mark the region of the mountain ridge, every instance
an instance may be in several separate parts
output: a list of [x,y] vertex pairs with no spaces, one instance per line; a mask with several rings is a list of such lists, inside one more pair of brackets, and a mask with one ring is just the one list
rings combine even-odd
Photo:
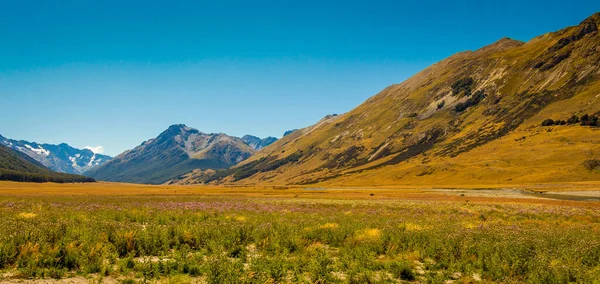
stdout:
[[59,173],[54,172],[45,167],[34,159],[23,153],[0,144],[0,180],[16,181],[23,182],[56,182],[60,183],[69,182],[94,182],[94,179],[78,175]]
[[133,149],[125,151],[114,158],[110,162],[85,173],[99,180],[125,182],[159,184],[163,183],[196,169],[220,169],[229,167],[251,156],[255,151],[239,138],[220,133],[212,133],[208,134],[182,124],[173,124],[155,138],[147,140]]
[[268,146],[278,140],[277,138],[269,136],[270,137],[262,138],[262,139],[256,136],[250,135],[244,135],[244,136],[240,138],[248,145],[257,151],[267,146]]
[[[367,181],[372,185],[425,183],[458,182],[449,173],[463,177],[464,182],[538,182],[560,180],[571,181],[597,179],[597,173],[583,170],[584,153],[598,151],[598,145],[584,139],[592,136],[596,128],[567,125],[549,129],[541,126],[541,122],[546,118],[566,119],[574,115],[593,114],[600,111],[600,37],[598,33],[600,14],[596,13],[578,25],[537,37],[525,43],[506,38],[476,50],[455,54],[423,70],[400,84],[392,84],[351,111],[338,117],[325,119],[310,127],[289,134],[233,168],[186,182],[248,185],[253,184],[310,184],[357,185]],[[545,155],[524,156],[530,161],[507,156],[507,145],[527,149],[532,152],[546,150],[557,156],[574,157],[576,162]],[[555,141],[541,134],[551,130],[560,139],[568,139],[571,144],[556,146]],[[494,154],[505,158],[512,168],[493,159]],[[528,176],[522,175],[519,171],[536,172]],[[487,154],[479,151],[493,145]],[[475,154],[479,155],[477,161],[469,158]],[[550,144],[556,147],[546,149]]]
[[71,146],[66,143],[54,144],[49,144],[45,143],[41,144],[24,140],[18,140],[10,139],[0,135],[0,144],[8,147],[27,155],[51,170],[58,172],[73,174],[81,174],[86,171],[109,161],[112,157],[105,155],[95,153],[89,149],[78,149]]

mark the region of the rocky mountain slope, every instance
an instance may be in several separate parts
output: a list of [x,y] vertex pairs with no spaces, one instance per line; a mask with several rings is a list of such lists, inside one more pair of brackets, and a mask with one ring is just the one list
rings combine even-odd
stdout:
[[0,144],[11,148],[27,155],[51,170],[58,172],[74,174],[80,174],[109,161],[112,157],[105,155],[95,153],[88,149],[80,149],[74,148],[64,143],[58,145],[48,144],[39,144],[34,142],[30,142],[22,140],[14,140],[6,138],[0,135]]
[[35,160],[27,155],[12,149],[3,145],[0,145],[0,180],[31,182],[93,182],[93,179],[81,176],[54,172],[46,168]]
[[245,143],[255,150],[259,150],[277,141],[277,138],[273,137],[267,137],[263,139],[260,138],[255,136],[250,135],[246,135],[241,138],[244,143]]
[[255,150],[243,142],[240,138],[229,136],[225,134],[207,134],[183,125],[172,125],[156,138],[146,141],[139,146],[119,155],[109,162],[85,173],[99,180],[138,183],[161,184],[193,170],[221,169],[230,167],[246,159],[256,152]]
[[[314,125],[291,133],[262,150],[251,158],[228,170],[186,179],[186,183],[289,184],[353,185],[360,186],[376,185],[425,184],[431,185],[489,183],[505,184],[529,182],[600,180],[600,169],[588,166],[600,156],[600,129],[588,123],[581,123],[580,117],[600,116],[600,13],[596,13],[576,26],[540,36],[526,42],[505,38],[478,50],[459,53],[431,66],[402,83],[389,86],[353,110],[343,115],[327,117]],[[565,121],[559,125],[541,126],[546,119]],[[566,123],[572,116],[578,116],[577,122]]]

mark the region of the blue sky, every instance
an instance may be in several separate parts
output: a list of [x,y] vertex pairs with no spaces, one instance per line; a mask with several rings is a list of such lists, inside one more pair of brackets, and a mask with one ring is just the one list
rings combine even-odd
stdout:
[[313,124],[326,114],[347,112],[390,84],[399,83],[424,68],[457,52],[476,49],[506,36],[525,41],[535,36],[576,24],[600,9],[600,1],[526,1],[415,1],[179,1],[93,1],[89,0],[55,1],[1,0],[0,8],[0,134],[9,138],[51,143],[65,142],[75,147],[103,146],[106,154],[115,155],[157,135],[171,124],[182,123],[205,132],[222,132],[233,135],[281,136],[284,131]]

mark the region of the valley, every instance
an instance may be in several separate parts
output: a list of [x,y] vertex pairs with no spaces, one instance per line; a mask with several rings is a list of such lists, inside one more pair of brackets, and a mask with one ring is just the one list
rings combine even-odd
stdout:
[[[201,1],[163,5],[155,3],[100,3],[73,1],[87,8],[68,10],[70,5],[25,5],[20,14],[0,16],[11,23],[0,78],[2,93],[0,132],[12,138],[0,137],[0,283],[445,283],[597,283],[600,278],[600,11],[574,20],[573,10],[582,9],[582,2],[565,9],[563,3],[530,6],[526,14],[499,12],[507,0],[493,7],[488,15],[464,3],[431,5],[413,20],[408,3],[382,3],[353,7],[356,3],[320,3],[304,12],[313,16],[296,18],[295,13],[311,3],[274,3],[250,12],[264,3],[227,3],[219,15]],[[525,41],[504,37],[504,28]],[[194,122],[200,129],[173,122]],[[526,7],[529,3],[517,2],[512,9]],[[273,13],[270,9],[280,4],[286,7]],[[37,142],[16,139],[34,136]],[[82,12],[98,12],[97,18]],[[179,11],[166,17],[170,8]]]
[[111,183],[63,184],[40,184],[0,182],[0,228],[9,233],[0,235],[0,282],[21,284],[24,278],[29,283],[119,283],[142,282],[165,283],[285,282],[289,283],[406,282],[560,282],[564,281],[587,282],[597,278],[599,241],[596,231],[600,230],[600,202],[596,200],[571,200],[575,195],[598,198],[598,182],[551,184],[529,184],[522,187],[460,188],[292,188],[139,185]]

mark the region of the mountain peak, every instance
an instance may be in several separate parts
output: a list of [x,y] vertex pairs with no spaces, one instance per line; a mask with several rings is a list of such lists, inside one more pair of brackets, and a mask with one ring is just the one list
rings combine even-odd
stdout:
[[169,130],[183,130],[189,128],[184,124],[174,124],[170,126],[166,129]]
[[598,31],[598,27],[600,24],[600,12],[598,12],[594,14],[587,18],[578,25],[579,33],[584,34],[588,34],[593,32]]
[[587,22],[591,22],[600,23],[600,12],[596,12],[589,17],[584,20],[580,25],[585,23]]
[[496,52],[505,50],[510,49],[515,47],[519,47],[525,44],[524,42],[507,37],[504,37],[499,40],[489,45],[483,47],[477,50],[476,52],[480,53],[485,52]]
[[256,151],[238,138],[222,133],[207,134],[182,124],[176,124],[171,126],[154,139],[148,140],[136,148],[127,151],[117,156],[110,162],[87,173],[102,180],[126,182],[160,184],[197,169],[204,170],[210,169],[215,170],[227,168],[251,156]]
[[164,131],[164,132],[159,135],[159,137],[172,137],[183,134],[202,134],[199,130],[189,127],[184,124],[175,124],[170,126]]
[[259,137],[247,134],[242,137],[241,140],[246,144],[255,150],[259,150],[273,143],[278,140],[277,138],[273,137],[259,138]]

